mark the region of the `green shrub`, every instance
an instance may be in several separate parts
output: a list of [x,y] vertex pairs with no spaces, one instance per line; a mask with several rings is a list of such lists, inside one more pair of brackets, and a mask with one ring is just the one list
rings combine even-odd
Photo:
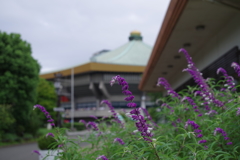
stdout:
[[54,138],[50,136],[46,137],[47,136],[41,136],[38,140],[38,147],[42,150],[56,149],[57,147],[57,145],[50,145],[53,144],[55,142],[57,142]]
[[2,141],[5,142],[9,142],[20,141],[20,137],[19,137],[15,134],[11,133],[7,133],[2,136]]
[[33,135],[28,133],[25,133],[23,136],[24,141],[25,140],[29,140],[33,139]]
[[[85,125],[81,123],[74,123],[74,128],[79,131],[81,131],[85,129],[86,129]],[[71,127],[71,123],[64,123],[63,125],[63,129],[64,128],[70,129]]]

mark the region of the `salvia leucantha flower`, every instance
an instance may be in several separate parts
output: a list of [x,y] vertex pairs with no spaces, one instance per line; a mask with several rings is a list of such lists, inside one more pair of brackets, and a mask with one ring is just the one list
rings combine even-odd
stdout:
[[177,93],[172,89],[170,85],[165,78],[161,77],[158,79],[157,86],[161,86],[162,85],[167,91],[168,95],[172,96],[173,97],[177,97],[178,99],[182,98],[177,94],[179,93]]
[[52,133],[47,133],[46,136],[47,138],[49,136],[54,137],[54,134]]
[[237,113],[236,111],[237,116],[240,115],[240,106],[238,109],[237,107]]
[[112,115],[117,123],[121,124],[121,127],[124,127],[124,125],[118,117],[116,112],[115,112],[114,108],[108,100],[103,100],[101,103],[101,104],[105,104],[109,107],[110,111],[112,114]]
[[235,87],[234,78],[233,77],[228,75],[225,69],[221,68],[220,67],[217,71],[217,75],[218,74],[221,72],[223,75],[226,82],[227,83],[223,86],[228,87],[226,88],[233,91],[237,90],[233,87]]
[[152,121],[150,122],[154,125],[153,126],[157,127],[159,126],[155,123],[147,110],[148,109],[146,109],[142,107],[141,108],[142,110],[149,121]]
[[[186,96],[180,101],[184,102],[182,101],[187,100],[188,101],[190,105],[192,105],[195,112],[199,112],[198,107],[190,97],[186,97]],[[201,115],[199,117],[202,115],[198,114]]]
[[135,98],[129,90],[129,86],[125,79],[118,75],[114,77],[113,77],[111,81],[110,82],[111,87],[115,82],[119,82],[117,83],[122,86],[122,93],[126,95],[127,96],[124,100],[130,103],[127,104],[128,108],[129,107],[134,109],[129,113],[128,114],[132,119],[136,121],[136,123],[135,124],[138,129],[137,131],[141,132],[141,134],[144,140],[151,142],[152,142],[151,137],[154,135],[151,133],[151,129],[153,128],[149,128],[149,126],[144,118],[140,113],[140,109],[135,107],[137,107],[137,104],[133,102],[134,98]]
[[87,126],[91,126],[94,130],[98,131],[99,130],[96,123],[94,122],[89,122],[88,121]]
[[48,111],[47,113],[47,110],[45,109],[46,108],[38,104],[37,104],[35,105],[34,106],[34,110],[36,108],[40,109],[40,111],[44,113],[47,119],[48,119],[47,122],[51,123],[51,126],[55,126],[54,122],[53,124],[54,121],[51,117]]
[[[223,136],[225,140],[229,140],[231,138],[227,137],[227,133],[222,129],[220,128],[216,128],[214,131],[214,133],[215,137],[217,133],[223,134],[221,135]],[[232,143],[232,142],[228,142],[227,145],[233,144]]]
[[96,160],[109,160],[103,155],[101,155],[98,157],[97,158]]
[[115,137],[114,142],[119,142],[119,144],[124,145],[125,144],[122,139],[118,138],[116,138]]
[[232,62],[231,67],[233,67],[235,71],[238,75],[240,78],[240,65],[238,63],[234,62]]
[[212,103],[213,103],[218,106],[221,107],[224,105],[223,102],[222,102],[215,98],[213,94],[211,92],[210,88],[206,82],[206,81],[203,77],[199,70],[195,67],[195,65],[192,60],[192,59],[186,50],[182,48],[182,49],[179,50],[179,52],[183,52],[188,62],[188,68],[187,68],[182,71],[186,71],[189,72],[191,76],[192,76],[194,80],[198,85],[200,87],[200,91],[197,91],[197,95],[198,94],[203,97],[204,103],[202,103],[202,105],[206,105],[205,108],[209,110],[210,110],[209,106],[208,105]]

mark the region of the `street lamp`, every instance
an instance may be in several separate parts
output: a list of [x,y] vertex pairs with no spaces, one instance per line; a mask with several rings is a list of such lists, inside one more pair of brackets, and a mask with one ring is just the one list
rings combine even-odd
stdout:
[[[59,108],[61,104],[60,105],[61,94],[62,88],[63,88],[60,81],[61,81],[62,74],[60,73],[56,73],[55,75],[54,73],[55,79],[54,85],[56,93],[58,97],[57,102],[57,107]],[[60,118],[60,114],[61,113],[57,112],[58,124],[56,125],[60,127],[61,122],[59,121],[61,121]]]

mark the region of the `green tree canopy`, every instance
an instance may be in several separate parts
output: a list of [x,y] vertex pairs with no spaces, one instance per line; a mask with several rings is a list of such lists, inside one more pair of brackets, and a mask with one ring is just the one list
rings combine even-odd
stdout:
[[32,57],[31,52],[31,48],[30,44],[22,40],[20,35],[13,33],[9,34],[0,31],[0,105],[10,105],[12,109],[12,114],[16,121],[15,126],[10,126],[15,129],[15,131],[22,134],[29,129],[30,129],[29,124],[31,120],[31,114],[32,108],[36,101],[36,89],[38,84],[39,76],[40,66],[36,60]]

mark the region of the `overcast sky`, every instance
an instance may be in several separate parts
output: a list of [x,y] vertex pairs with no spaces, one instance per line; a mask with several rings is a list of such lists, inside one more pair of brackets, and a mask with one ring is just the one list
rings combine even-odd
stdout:
[[0,5],[0,30],[9,33],[17,33],[21,34],[22,39],[30,43],[32,47],[32,54],[35,59],[37,59],[41,66],[41,73],[44,73],[61,69],[89,62],[90,57],[96,52],[105,49],[113,50],[128,42],[129,33],[134,30],[137,30],[141,32],[143,37],[143,41],[149,45],[153,46],[160,28],[170,0],[83,0],[1,0]]

